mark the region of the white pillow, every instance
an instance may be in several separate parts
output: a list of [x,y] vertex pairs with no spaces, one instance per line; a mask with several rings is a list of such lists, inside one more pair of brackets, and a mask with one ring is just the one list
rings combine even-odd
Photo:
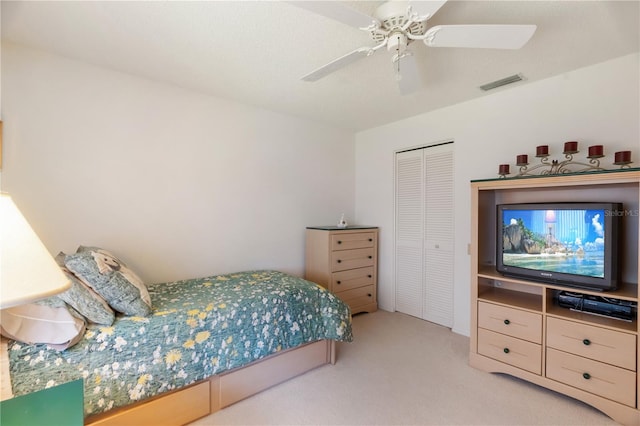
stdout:
[[68,309],[60,307],[54,307],[35,304],[25,304],[0,311],[0,329],[3,336],[29,344],[37,344],[42,343],[47,344],[58,350],[63,350],[75,344],[83,337],[85,329],[85,322],[77,317],[72,316]]

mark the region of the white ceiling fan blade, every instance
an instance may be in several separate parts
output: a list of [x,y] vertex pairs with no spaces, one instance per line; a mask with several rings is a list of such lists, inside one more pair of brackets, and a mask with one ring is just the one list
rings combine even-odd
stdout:
[[399,64],[397,62],[393,64],[396,71],[396,76],[400,93],[403,95],[407,95],[415,92],[421,89],[422,85],[422,81],[420,76],[420,72],[414,55],[409,52],[406,55],[399,59]]
[[536,25],[444,25],[431,27],[426,33],[425,44],[431,47],[453,47],[476,48],[518,49],[524,46],[532,36],[537,28]]
[[418,16],[423,18],[430,19],[448,0],[414,0],[409,3],[411,7],[413,12],[417,13]]
[[305,81],[316,81],[323,77],[340,69],[364,57],[368,56],[372,49],[365,47],[361,47],[321,67],[302,77],[301,79]]
[[315,13],[343,23],[358,28],[364,28],[368,27],[374,23],[376,19],[347,6],[343,2],[337,1],[300,1],[289,1],[289,3],[308,10]]

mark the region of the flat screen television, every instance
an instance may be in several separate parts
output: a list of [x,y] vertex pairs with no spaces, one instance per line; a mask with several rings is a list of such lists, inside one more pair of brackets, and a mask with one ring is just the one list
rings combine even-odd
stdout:
[[603,291],[616,290],[618,283],[617,252],[622,204],[612,203],[572,203],[501,204],[497,206],[496,270],[506,276],[517,277],[559,285]]

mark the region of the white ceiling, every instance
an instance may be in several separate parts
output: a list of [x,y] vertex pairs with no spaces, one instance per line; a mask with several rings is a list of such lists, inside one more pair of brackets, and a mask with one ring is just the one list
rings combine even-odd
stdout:
[[[382,50],[316,82],[302,82],[300,77],[334,59],[359,47],[374,45],[367,33],[285,2],[272,1],[154,2],[32,2],[15,2],[2,0],[2,39],[118,70],[225,98],[354,130],[362,130],[485,95],[477,86],[521,72],[527,80],[498,90],[504,90],[640,50],[640,1],[448,1],[429,22],[429,26],[440,24],[535,24],[539,27],[530,42],[520,50],[429,48],[418,42],[411,46],[421,68],[424,90],[402,97],[396,87],[389,53]],[[381,2],[351,1],[349,6],[370,15]]]

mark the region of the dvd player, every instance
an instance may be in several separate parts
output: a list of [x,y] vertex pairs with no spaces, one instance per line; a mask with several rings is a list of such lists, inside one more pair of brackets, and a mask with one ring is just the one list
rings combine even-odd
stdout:
[[557,296],[558,305],[573,310],[623,320],[628,321],[632,321],[637,310],[637,303],[635,302],[585,294],[562,291]]

